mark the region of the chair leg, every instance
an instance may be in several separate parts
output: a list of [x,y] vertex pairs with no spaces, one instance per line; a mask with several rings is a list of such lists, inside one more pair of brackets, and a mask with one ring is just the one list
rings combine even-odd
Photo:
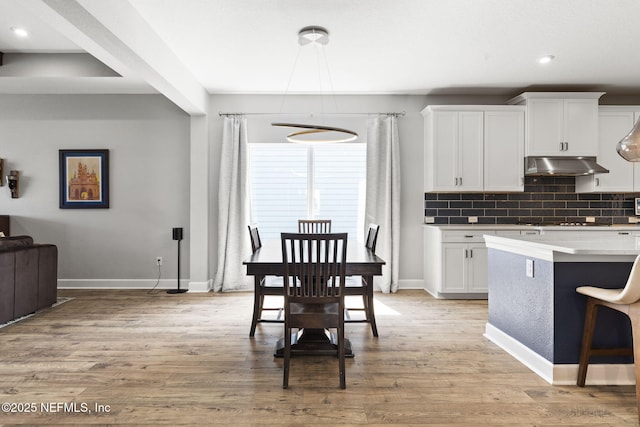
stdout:
[[338,327],[338,353],[339,363],[340,385],[341,390],[346,388],[346,375],[345,370],[346,372],[345,361],[345,347],[344,326],[340,326],[342,327]]
[[283,364],[284,368],[283,377],[283,389],[288,389],[289,371],[291,351],[291,329],[285,324],[284,333],[284,359]]
[[258,276],[255,276],[254,281],[255,281],[254,286],[254,302],[252,322],[250,330],[250,337],[254,336],[258,320],[260,318],[262,306],[262,300],[263,296],[259,289],[262,278]]
[[594,331],[597,312],[598,307],[595,299],[588,297],[586,309],[582,340],[579,363],[579,368],[577,381],[577,385],[581,387],[585,386],[588,365],[591,354],[592,340]]
[[375,318],[374,309],[373,279],[373,276],[367,276],[366,279],[367,283],[366,288],[366,300],[365,307],[367,320],[369,321],[372,330],[373,336],[378,337],[378,332]]
[[629,312],[629,317],[631,322],[633,342],[634,365],[635,379],[636,385],[635,385],[638,415],[638,419],[640,423],[640,303],[635,303],[630,305]]

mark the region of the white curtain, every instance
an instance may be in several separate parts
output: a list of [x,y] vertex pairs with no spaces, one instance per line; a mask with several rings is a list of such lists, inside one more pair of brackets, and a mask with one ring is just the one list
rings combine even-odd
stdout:
[[218,205],[219,218],[218,223],[218,255],[217,270],[214,281],[214,291],[223,291],[249,289],[254,281],[246,275],[246,269],[241,262],[251,254],[247,227],[250,219],[248,172],[247,121],[245,117],[237,116],[224,117],[224,123],[220,167]]
[[375,253],[387,263],[383,267],[383,277],[375,277],[374,282],[384,293],[396,292],[398,288],[398,281],[400,221],[400,168],[399,141],[397,125],[397,118],[393,116],[384,116],[369,119],[367,129],[367,181],[365,215],[365,228],[370,223],[377,223],[380,227]]

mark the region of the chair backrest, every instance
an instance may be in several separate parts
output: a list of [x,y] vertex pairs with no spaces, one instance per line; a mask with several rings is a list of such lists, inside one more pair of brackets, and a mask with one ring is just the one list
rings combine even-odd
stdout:
[[377,241],[378,234],[380,226],[376,224],[371,223],[370,225],[369,223],[369,228],[367,236],[366,244],[365,246],[373,252],[375,253]]
[[615,302],[622,304],[631,304],[636,302],[640,300],[640,255],[635,258],[627,283]]
[[298,232],[301,233],[313,234],[324,233],[331,233],[331,220],[309,220],[300,219],[298,222]]
[[249,231],[252,250],[253,253],[255,253],[257,249],[261,248],[261,242],[258,229],[257,226],[253,226],[249,225],[248,228]]
[[345,281],[347,244],[347,233],[325,233],[317,234],[295,233],[281,233],[283,267],[285,282],[285,305],[287,300],[293,298],[299,301],[303,299],[311,300],[315,299],[320,300],[344,296],[341,290]]

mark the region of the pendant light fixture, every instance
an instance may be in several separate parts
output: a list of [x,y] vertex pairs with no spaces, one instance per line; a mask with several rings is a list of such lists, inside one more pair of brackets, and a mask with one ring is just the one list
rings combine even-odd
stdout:
[[640,162],[640,119],[635,124],[631,131],[617,144],[616,149],[619,155],[629,162]]
[[[270,124],[275,127],[285,127],[292,128],[297,130],[287,135],[287,141],[295,143],[316,143],[320,142],[329,143],[349,142],[355,140],[359,135],[354,131],[338,127],[313,124],[285,123],[279,122],[275,122]],[[298,42],[300,46],[312,45],[318,49],[322,49],[329,41],[329,34],[326,28],[318,26],[309,26],[301,29],[298,34]],[[285,94],[285,98],[288,90],[291,79],[290,77]],[[322,116],[324,116],[324,111],[322,111]],[[331,82],[330,75],[328,80]]]

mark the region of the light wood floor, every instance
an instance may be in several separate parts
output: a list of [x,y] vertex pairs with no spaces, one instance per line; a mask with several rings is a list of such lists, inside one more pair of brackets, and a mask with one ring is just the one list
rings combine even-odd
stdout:
[[[282,360],[273,358],[274,346],[283,329],[279,324],[259,324],[254,340],[248,337],[252,299],[251,293],[167,295],[164,291],[149,295],[146,291],[59,291],[59,295],[76,299],[0,330],[0,402],[37,405],[36,413],[0,414],[0,424],[246,425],[334,425],[339,424],[501,426],[618,426],[638,424],[633,386],[598,387],[551,386],[482,336],[487,314],[486,301],[438,301],[421,291],[404,291],[391,295],[376,295],[379,338],[373,338],[367,324],[350,324],[346,329],[357,357],[347,361],[347,390],[340,390],[336,357],[300,357],[292,359],[290,389],[282,390]],[[92,413],[43,412],[41,403],[56,409],[57,402],[76,402],[77,410],[89,409]],[[96,403],[110,412],[95,412]]]

